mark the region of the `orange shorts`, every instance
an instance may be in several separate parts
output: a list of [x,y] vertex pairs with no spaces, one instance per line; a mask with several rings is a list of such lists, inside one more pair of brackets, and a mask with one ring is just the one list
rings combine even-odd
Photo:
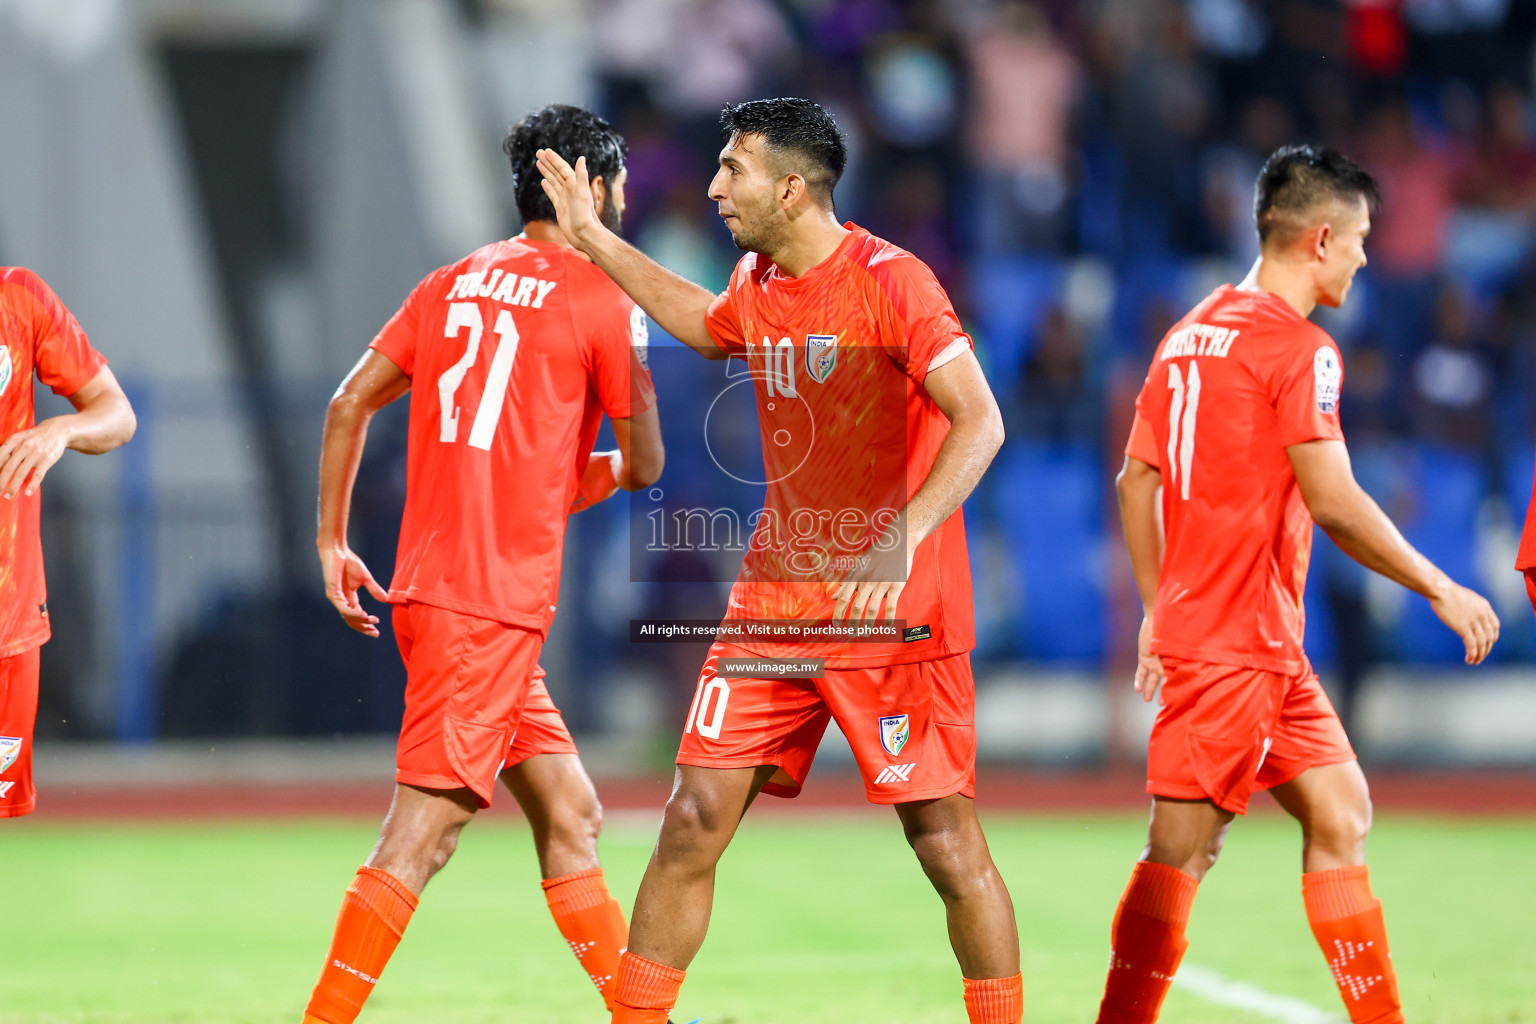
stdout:
[[38,707],[40,647],[0,659],[0,818],[15,817],[30,813],[36,807],[36,797],[32,769],[33,732]]
[[730,768],[776,765],[779,769],[763,792],[785,798],[799,795],[829,719],[835,719],[851,746],[871,803],[892,804],[960,795],[974,796],[976,752],[974,717],[974,683],[968,654],[909,664],[852,669],[826,669],[825,678],[721,678],[716,671],[719,658],[754,658],[754,654],[716,642],[705,661],[681,741],[676,763],[692,766]]
[[1147,793],[1179,799],[1208,799],[1227,811],[1245,813],[1252,793],[1288,782],[1309,768],[1352,761],[1356,757],[1333,706],[1311,669],[1289,676],[1261,670],[1164,658],[1162,662],[1166,675],[1161,706],[1152,731],[1149,748]]
[[545,672],[536,664],[543,640],[535,631],[414,602],[395,606],[393,614],[394,631],[407,672],[405,708],[397,751],[396,782],[433,789],[471,788],[483,807],[490,805],[499,771],[540,753],[576,753],[576,747],[544,684]]

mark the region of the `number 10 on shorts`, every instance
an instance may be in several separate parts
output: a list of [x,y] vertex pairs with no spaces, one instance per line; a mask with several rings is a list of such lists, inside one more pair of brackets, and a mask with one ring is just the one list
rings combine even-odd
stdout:
[[684,731],[685,735],[692,732],[696,726],[702,736],[712,739],[719,738],[730,693],[730,688],[726,681],[716,676],[706,683],[701,680],[689,713]]

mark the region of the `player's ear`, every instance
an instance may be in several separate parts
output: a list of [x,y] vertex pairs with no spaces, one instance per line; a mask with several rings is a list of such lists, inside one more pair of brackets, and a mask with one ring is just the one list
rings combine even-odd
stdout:
[[604,213],[607,200],[607,186],[603,176],[598,176],[591,179],[589,186],[593,200],[595,212],[600,216]]
[[791,173],[782,180],[780,200],[782,206],[786,209],[793,207],[806,192],[806,180],[800,175]]
[[1326,261],[1329,249],[1333,241],[1333,231],[1330,222],[1324,221],[1309,232],[1308,242],[1311,249],[1311,253],[1318,261]]

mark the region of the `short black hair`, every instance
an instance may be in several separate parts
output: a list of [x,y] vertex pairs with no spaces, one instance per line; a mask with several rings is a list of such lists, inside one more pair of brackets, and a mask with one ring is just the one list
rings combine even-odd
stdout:
[[585,155],[590,178],[602,177],[609,184],[624,168],[627,156],[627,145],[622,135],[595,113],[577,106],[553,104],[529,115],[510,129],[501,147],[510,161],[517,209],[523,222],[557,220],[555,209],[542,189],[542,178],[536,166],[536,150],[552,149],[573,165]]
[[817,201],[828,208],[832,207],[832,192],[847,166],[847,141],[829,113],[820,105],[806,98],[781,97],[726,105],[721,113],[722,139],[728,143],[737,136],[760,135],[771,150],[789,164],[787,169],[804,177]]
[[1333,148],[1321,145],[1303,144],[1281,147],[1267,159],[1257,179],[1254,204],[1255,220],[1261,244],[1266,243],[1273,237],[1283,238],[1306,228],[1300,219],[1319,204],[1331,200],[1350,201],[1363,198],[1372,212],[1378,209],[1381,201],[1380,189],[1375,179],[1356,163]]

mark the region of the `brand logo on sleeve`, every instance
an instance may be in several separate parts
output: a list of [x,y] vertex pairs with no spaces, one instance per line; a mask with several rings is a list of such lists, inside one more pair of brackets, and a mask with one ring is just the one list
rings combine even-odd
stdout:
[[630,320],[631,345],[642,368],[648,369],[648,319],[644,310],[637,305],[631,311]]
[[19,737],[0,736],[0,772],[4,772],[14,764],[20,755],[24,740]]
[[837,360],[837,335],[817,335],[811,334],[806,337],[806,366],[808,374],[818,383],[824,383],[834,368]]
[[909,715],[905,714],[899,715],[880,717],[879,722],[881,742],[884,749],[892,756],[898,756],[910,737]]
[[11,355],[8,347],[0,346],[0,394],[4,393],[13,375],[13,365]]
[[1333,414],[1337,412],[1341,389],[1342,371],[1337,354],[1328,346],[1323,346],[1316,351],[1314,357],[1314,379],[1317,408],[1325,414]]

